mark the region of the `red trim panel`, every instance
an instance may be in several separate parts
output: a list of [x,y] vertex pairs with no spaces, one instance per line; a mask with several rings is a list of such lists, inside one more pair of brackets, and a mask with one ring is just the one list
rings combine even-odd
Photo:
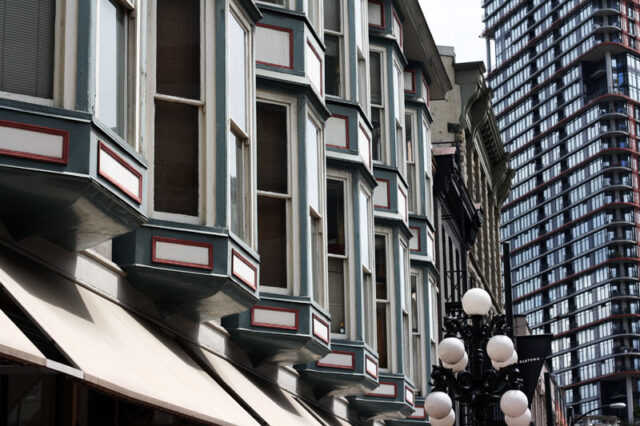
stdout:
[[387,205],[380,205],[374,204],[374,208],[377,207],[379,208],[390,209],[391,205],[390,196],[390,180],[388,179],[380,178],[376,178],[377,183],[378,182],[385,182],[387,186]]
[[[108,146],[104,142],[100,141],[99,143],[98,162],[98,174],[107,180],[132,199],[137,203],[140,204],[142,200],[143,187],[142,176],[137,170]],[[113,177],[109,175],[101,169],[100,158],[100,151],[103,151],[115,160],[134,175],[138,181],[138,194],[134,194],[125,188]]]
[[[368,374],[377,379],[378,379],[378,362],[372,357],[368,355],[365,355],[365,370],[367,373]],[[374,363],[375,367],[375,374],[372,373],[367,367],[366,359],[367,360],[369,360]]]
[[[170,238],[158,236],[152,236],[152,262],[157,263],[181,266],[203,269],[209,270],[213,270],[213,245],[210,243],[205,243],[193,241]],[[164,242],[182,245],[187,245],[203,247],[207,248],[209,252],[208,261],[207,265],[184,262],[167,259],[161,259],[156,256],[156,242]]]
[[319,72],[320,80],[320,95],[322,96],[324,95],[323,91],[324,69],[324,64],[323,59],[311,42],[311,41],[307,39],[307,44],[311,49],[314,54],[319,61],[320,63],[320,74]]
[[[312,329],[313,335],[317,337],[323,341],[328,344],[330,341],[330,328],[328,323],[321,318],[316,314],[312,314]],[[327,334],[325,335],[319,334],[316,330],[313,320],[316,320],[325,325],[325,326],[327,330]]]
[[285,66],[277,64],[261,61],[256,60],[256,63],[264,65],[292,70],[294,69],[294,61],[293,36],[293,29],[265,24],[256,24],[257,27],[261,27],[279,31],[289,33],[289,62],[290,60],[289,66]]
[[382,394],[372,393],[367,393],[366,396],[376,396],[388,398],[394,398],[394,400],[397,396],[397,384],[392,382],[379,382],[379,386],[385,385],[389,385],[393,386],[394,390],[394,391],[393,395]]
[[386,25],[385,8],[385,6],[383,2],[378,0],[369,0],[368,3],[372,3],[376,4],[380,6],[381,21],[381,25],[369,23],[369,27],[371,27],[381,29],[385,29]]
[[332,114],[332,117],[334,117],[345,121],[345,132],[346,138],[345,143],[346,141],[346,146],[343,146],[326,143],[326,147],[331,147],[343,150],[348,150],[350,146],[349,124],[349,117],[347,116],[336,114]]
[[0,149],[0,155],[4,155],[9,156],[53,163],[68,165],[69,137],[69,132],[65,130],[46,127],[24,123],[0,120],[0,126],[37,132],[47,134],[55,135],[63,137],[62,145],[62,157],[55,157],[35,154],[3,149]]
[[351,365],[349,366],[339,365],[326,363],[322,363],[319,359],[315,364],[319,367],[340,368],[339,369],[355,370],[355,353],[346,351],[341,351],[335,350],[330,353],[332,353],[346,355],[350,355],[351,357]]
[[[257,267],[243,256],[236,250],[232,248],[232,274],[241,281],[249,287],[256,291],[257,288],[258,277],[257,274]],[[253,270],[254,276],[254,282],[252,283],[248,282],[247,280],[240,276],[235,273],[235,267],[236,257],[241,260],[244,264]]]
[[[266,306],[253,306],[251,312],[251,325],[256,326],[279,329],[292,330],[297,331],[299,328],[299,314],[297,309],[282,308],[278,307]],[[255,317],[255,309],[266,310],[295,313],[295,325],[293,326],[282,325],[265,323],[256,322]]]
[[416,237],[418,242],[418,247],[416,250],[412,249],[409,250],[412,252],[419,252],[422,250],[421,243],[421,229],[418,227],[410,227],[410,229],[418,230],[417,231]]

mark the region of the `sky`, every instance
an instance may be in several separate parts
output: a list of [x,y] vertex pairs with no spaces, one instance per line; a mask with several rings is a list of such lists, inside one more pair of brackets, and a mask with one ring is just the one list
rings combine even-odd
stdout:
[[485,39],[479,37],[484,28],[482,20],[483,12],[481,6],[482,0],[420,0],[427,22],[437,45],[455,46],[456,62],[481,61],[486,61]]

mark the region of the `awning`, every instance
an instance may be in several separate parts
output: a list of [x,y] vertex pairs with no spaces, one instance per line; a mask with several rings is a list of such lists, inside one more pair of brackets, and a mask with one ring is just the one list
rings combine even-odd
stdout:
[[209,365],[213,372],[223,381],[241,398],[257,412],[260,417],[272,426],[289,425],[310,425],[317,426],[322,424],[314,418],[308,410],[299,403],[293,395],[264,380],[246,373],[221,357],[193,345],[193,350],[205,363]]
[[21,360],[29,363],[43,366],[46,365],[46,358],[36,346],[22,332],[11,320],[4,312],[0,310],[0,354],[15,360]]
[[[255,419],[248,413],[207,374],[196,363],[172,338],[150,322],[133,315],[115,303],[16,254],[6,248],[0,247],[0,283],[27,313],[49,336],[84,375],[86,381],[126,397],[166,410],[208,422],[233,425],[258,425]],[[33,352],[33,348],[14,336],[16,354]],[[14,341],[3,340],[4,345],[13,345]]]

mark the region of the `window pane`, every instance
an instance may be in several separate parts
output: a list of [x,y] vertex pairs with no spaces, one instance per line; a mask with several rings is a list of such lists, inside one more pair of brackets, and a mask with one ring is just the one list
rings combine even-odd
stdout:
[[257,103],[257,137],[258,177],[258,189],[261,190],[286,194],[288,192],[287,141],[287,120],[286,116],[287,112],[286,107],[282,106],[264,103]]
[[376,161],[383,161],[382,139],[383,127],[382,128],[384,110],[380,108],[372,107],[371,110],[371,121],[373,129],[372,132],[372,159]]
[[376,279],[376,299],[380,299],[387,300],[387,275],[386,252],[386,242],[384,236],[375,236],[375,257]]
[[376,313],[377,335],[377,350],[379,357],[379,368],[389,368],[388,361],[388,353],[387,330],[387,320],[386,303],[378,303]]
[[53,98],[53,87],[55,0],[30,1],[18,0],[0,0],[0,90],[26,95],[48,98]]
[[98,64],[97,115],[106,125],[123,137],[124,127],[125,96],[124,92],[126,52],[125,47],[125,15],[123,9],[115,4],[110,0],[100,0],[98,46]]
[[184,104],[156,101],[155,130],[154,175],[154,207],[156,211],[182,214],[194,216],[198,215],[199,170],[198,162],[199,152],[199,126],[198,122],[199,108],[194,106]]
[[285,288],[287,287],[286,251],[286,237],[287,233],[286,218],[286,199],[258,196],[258,242],[261,259],[260,276],[260,281],[261,285]]
[[246,59],[247,55],[246,50],[245,31],[239,23],[234,15],[230,13],[229,26],[229,82],[229,93],[232,94],[229,99],[230,107],[230,116],[239,127],[248,134],[246,123],[247,107],[247,82],[249,77],[247,71]]
[[321,166],[319,160],[319,130],[311,119],[307,116],[306,123],[306,147],[307,173],[307,184],[309,205],[314,208],[316,212],[320,212],[320,186],[319,175]]
[[371,100],[371,104],[382,105],[382,85],[381,80],[382,76],[381,63],[381,54],[378,52],[370,52],[370,80]]
[[317,218],[310,215],[310,242],[311,248],[310,252],[311,256],[311,283],[313,290],[313,296],[315,301],[322,306],[325,306],[324,272],[322,258],[324,255],[322,251],[321,221]]
[[359,221],[360,229],[360,238],[361,260],[362,264],[368,268],[370,268],[370,240],[369,236],[371,227],[369,222],[370,218],[369,213],[369,208],[370,198],[362,191],[360,191],[359,199],[360,209]]
[[341,95],[340,55],[340,37],[327,34],[325,36],[325,44],[326,48],[325,55],[325,90],[327,94],[339,96]]
[[157,93],[193,99],[200,99],[200,0],[158,0],[157,7]]
[[324,29],[337,32],[341,32],[341,6],[340,8],[341,0],[324,0]]
[[417,333],[419,330],[419,324],[418,320],[419,316],[418,307],[417,277],[417,276],[412,274],[411,277],[411,324],[412,332]]
[[235,233],[240,239],[246,240],[247,234],[247,214],[249,191],[248,185],[249,179],[249,150],[244,140],[230,133],[229,138],[229,165],[230,187],[230,213],[231,231]]
[[345,255],[344,198],[344,190],[343,183],[335,180],[328,180],[327,185],[327,214],[328,220],[327,224],[328,238],[328,250],[330,254]]
[[365,329],[365,342],[371,346],[375,345],[374,344],[375,328],[373,294],[371,274],[367,273],[363,271],[364,303],[363,302],[364,307]]
[[345,334],[345,315],[344,280],[344,261],[341,259],[329,258],[329,298],[331,318],[331,332],[334,333]]

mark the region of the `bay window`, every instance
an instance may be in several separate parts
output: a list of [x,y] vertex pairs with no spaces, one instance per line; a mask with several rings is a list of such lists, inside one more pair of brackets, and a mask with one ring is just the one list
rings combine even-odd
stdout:
[[310,234],[310,272],[309,284],[312,288],[313,298],[320,306],[326,307],[327,292],[325,281],[325,254],[323,233],[324,197],[324,156],[323,149],[324,145],[321,128],[322,124],[312,115],[308,115],[306,119],[306,150],[307,190],[309,206]]
[[390,339],[389,326],[390,305],[389,284],[387,252],[387,240],[385,235],[375,235],[375,253],[376,283],[375,289],[376,305],[377,348],[379,359],[379,367],[382,369],[390,369],[390,364],[389,347],[391,343]]
[[126,74],[127,66],[127,37],[128,15],[126,10],[115,0],[99,0],[98,14],[97,49],[97,60],[96,115],[102,122],[119,135],[124,137],[125,128],[127,83],[128,79]]
[[346,302],[347,296],[345,282],[345,274],[348,270],[347,265],[348,259],[346,241],[345,206],[345,182],[337,179],[327,179],[327,227],[329,286],[329,307],[331,315],[331,333],[344,336],[347,332]]
[[411,308],[411,300],[409,266],[408,248],[402,241],[399,248],[400,260],[400,278],[398,284],[401,290],[402,329],[403,367],[401,370],[406,377],[412,377],[411,336],[411,326],[410,322]]
[[251,147],[250,140],[251,126],[252,84],[252,69],[253,59],[251,55],[251,31],[249,26],[233,8],[228,16],[228,29],[227,33],[229,65],[229,97],[229,133],[227,145],[230,204],[229,221],[229,229],[238,237],[251,245],[252,241],[251,222],[252,193],[251,186]]
[[371,122],[373,127],[372,138],[372,160],[379,162],[384,162],[386,157],[386,128],[385,123],[386,119],[385,110],[385,105],[384,62],[384,52],[371,50],[369,55],[370,57],[370,91],[371,113]]
[[155,128],[153,157],[154,171],[154,196],[153,205],[156,212],[180,215],[182,220],[192,217],[198,218],[201,210],[200,193],[200,163],[201,123],[204,104],[201,87],[201,21],[200,0],[157,0],[156,51]]
[[[437,346],[439,338],[439,319],[438,308],[439,304],[438,287],[435,281],[429,279],[429,301],[430,305],[428,314],[429,318],[430,352],[429,366],[438,365]],[[430,375],[430,370],[426,373]]]
[[412,110],[412,112],[405,114],[405,142],[406,160],[408,191],[408,208],[410,212],[416,213],[418,212],[419,196],[419,192],[417,176],[418,176],[416,162],[417,148],[415,130],[415,118],[416,114]]
[[394,61],[393,84],[393,89],[395,128],[396,160],[396,165],[402,174],[405,175],[405,169],[406,165],[405,160],[404,120],[404,104],[403,73],[402,67],[400,67],[398,63]]
[[422,346],[424,341],[423,336],[423,328],[420,313],[424,311],[422,301],[422,290],[421,286],[422,278],[418,271],[412,271],[410,279],[410,287],[411,343],[411,355],[412,375],[413,383],[416,389],[416,393],[424,395],[423,380],[423,369]]
[[0,90],[9,93],[50,100],[54,98],[54,72],[56,20],[56,0],[12,0],[2,0],[0,4],[0,33],[2,37],[0,41]]
[[326,47],[325,56],[325,90],[327,94],[337,96],[343,96],[343,90],[342,53],[344,40],[343,23],[343,9],[342,0],[324,0],[324,42]]
[[287,291],[289,282],[288,269],[288,258],[289,252],[288,235],[291,221],[290,204],[291,198],[289,184],[289,106],[257,101],[257,178],[258,200],[258,248],[260,252],[261,260],[260,280],[261,286],[266,286],[276,290]]
[[371,236],[373,212],[371,202],[371,196],[361,188],[359,196],[359,222],[360,246],[362,274],[364,322],[363,326],[364,332],[364,341],[372,348],[376,348],[376,312],[375,291],[373,286],[372,246]]

